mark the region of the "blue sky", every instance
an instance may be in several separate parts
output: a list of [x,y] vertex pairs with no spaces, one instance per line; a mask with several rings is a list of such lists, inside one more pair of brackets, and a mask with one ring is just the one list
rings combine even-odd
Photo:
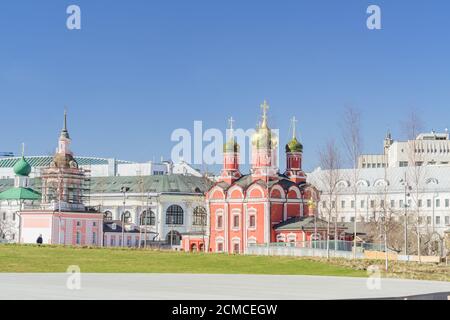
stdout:
[[[260,112],[259,105],[265,98],[270,102],[271,126],[280,129],[282,143],[289,138],[289,120],[294,114],[300,121],[298,125],[305,150],[305,169],[311,169],[318,165],[318,149],[331,137],[341,140],[340,118],[346,105],[362,110],[364,152],[380,152],[385,131],[390,128],[395,138],[402,138],[400,123],[413,108],[420,113],[428,131],[450,127],[450,50],[448,17],[450,6],[449,1],[378,1],[349,0],[343,1],[290,1],[132,0],[77,0],[63,1],[5,0],[0,3],[0,93],[1,127],[0,151],[19,152],[21,142],[27,143],[27,154],[53,154],[61,125],[64,106],[68,105],[70,130],[75,153],[79,155],[109,157],[139,161],[169,157],[174,143],[169,140],[172,130],[179,128],[193,129],[193,120],[203,120],[206,128],[226,128],[228,116],[234,116],[238,127],[250,128],[255,125]],[[80,5],[82,13],[82,31],[69,31],[66,27],[66,7],[71,4]],[[368,4],[378,4],[382,10],[382,30],[372,32],[366,28]]]

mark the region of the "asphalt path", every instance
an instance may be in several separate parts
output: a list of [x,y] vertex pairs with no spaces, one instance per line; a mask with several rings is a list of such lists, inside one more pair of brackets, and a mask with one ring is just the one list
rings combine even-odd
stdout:
[[392,279],[302,276],[229,275],[153,274],[0,274],[0,299],[6,300],[122,300],[260,300],[359,299],[394,298],[447,292],[450,294],[450,282],[421,281]]

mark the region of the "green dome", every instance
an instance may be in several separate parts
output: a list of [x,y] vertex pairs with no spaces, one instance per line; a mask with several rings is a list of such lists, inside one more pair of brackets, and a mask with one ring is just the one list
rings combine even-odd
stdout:
[[14,173],[19,176],[28,176],[31,172],[32,169],[30,164],[26,161],[24,157],[22,157],[14,166]]
[[224,144],[223,151],[225,153],[239,153],[240,147],[239,145],[235,139],[230,139],[229,141]]
[[294,137],[286,146],[286,151],[287,153],[298,152],[300,153],[303,152],[303,145]]

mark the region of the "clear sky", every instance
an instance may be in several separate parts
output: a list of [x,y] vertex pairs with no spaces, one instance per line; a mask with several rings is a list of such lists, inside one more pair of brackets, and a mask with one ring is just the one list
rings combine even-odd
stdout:
[[[307,1],[213,0],[69,0],[1,0],[0,5],[0,151],[19,151],[21,142],[27,143],[27,154],[36,155],[53,153],[61,126],[64,106],[68,107],[70,132],[73,139],[73,149],[77,155],[108,157],[137,161],[168,158],[174,143],[169,140],[173,130],[179,128],[193,129],[193,120],[203,120],[206,128],[226,128],[228,117],[233,116],[238,127],[254,127],[260,113],[259,104],[265,99],[269,100],[271,126],[280,129],[282,143],[289,137],[289,119],[294,115],[300,120],[298,125],[305,150],[305,167],[310,170],[318,165],[318,150],[330,137],[341,138],[340,120],[345,106],[360,108],[363,119],[364,152],[380,152],[385,133],[389,127],[395,138],[403,138],[399,122],[414,108],[420,113],[428,130],[442,131],[450,125],[450,46],[450,1],[311,0]],[[82,30],[69,31],[66,27],[66,7],[71,4],[80,5],[82,13]],[[382,11],[382,30],[370,31],[366,26],[368,4],[378,4]]]

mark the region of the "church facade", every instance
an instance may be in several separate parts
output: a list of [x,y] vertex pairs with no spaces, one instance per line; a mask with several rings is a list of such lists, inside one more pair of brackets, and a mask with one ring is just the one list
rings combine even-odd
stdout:
[[[294,118],[293,136],[286,146],[286,170],[281,174],[277,164],[278,137],[269,127],[267,112],[269,106],[264,101],[262,120],[252,138],[252,156],[251,171],[247,174],[243,174],[240,170],[240,147],[232,132],[223,147],[224,166],[217,183],[206,193],[206,199],[210,220],[210,233],[207,245],[210,252],[239,254],[246,252],[248,246],[266,244],[277,242],[303,242],[325,238],[327,229],[326,224],[316,216],[317,212],[315,204],[319,201],[319,194],[314,187],[306,183],[306,176],[302,168],[303,145],[296,138]],[[183,249],[192,251],[202,244],[202,239],[197,235],[187,235],[183,240]]]
[[84,204],[86,185],[89,179],[85,170],[80,168],[70,149],[71,140],[67,128],[67,118],[65,114],[63,129],[60,134],[58,147],[50,166],[42,170],[41,178],[42,184],[42,197],[39,209],[23,210],[19,213],[21,218],[20,229],[20,243],[36,243],[37,237],[42,237],[44,244],[63,245],[80,245],[101,246],[103,234],[103,214],[97,211],[88,209]]

